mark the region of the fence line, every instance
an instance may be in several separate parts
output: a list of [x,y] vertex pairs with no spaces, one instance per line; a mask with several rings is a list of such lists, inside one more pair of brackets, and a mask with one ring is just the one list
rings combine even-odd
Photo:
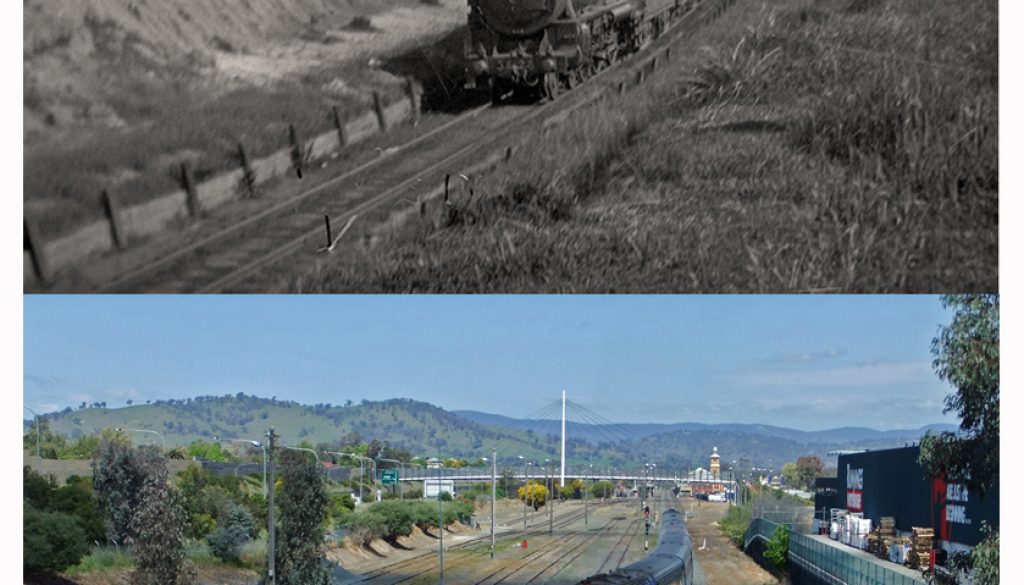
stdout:
[[[23,277],[25,284],[46,283],[62,269],[74,266],[87,257],[110,250],[123,249],[127,242],[136,241],[164,230],[169,224],[197,217],[200,213],[253,193],[256,187],[272,179],[292,173],[301,165],[328,156],[344,147],[366,139],[380,132],[409,120],[417,120],[420,101],[417,89],[409,85],[405,96],[385,108],[378,93],[372,109],[347,122],[343,122],[336,109],[332,109],[332,128],[303,143],[292,144],[290,139],[295,135],[281,137],[287,146],[260,159],[250,160],[244,150],[244,144],[239,144],[240,167],[217,175],[201,183],[195,184],[187,165],[182,165],[182,187],[148,201],[129,206],[120,205],[107,194],[103,197],[105,217],[80,227],[69,233],[47,241],[43,241],[31,219],[26,216],[23,261]],[[296,160],[296,150],[302,154],[301,160]]]
[[[861,558],[841,548],[793,531],[787,527],[789,531],[789,559],[823,580],[833,583],[842,583],[852,585],[925,585],[923,579],[905,575],[886,566],[887,561]],[[754,518],[744,535],[744,548],[748,547],[757,538],[766,542],[771,539],[776,529],[781,525],[762,518]]]

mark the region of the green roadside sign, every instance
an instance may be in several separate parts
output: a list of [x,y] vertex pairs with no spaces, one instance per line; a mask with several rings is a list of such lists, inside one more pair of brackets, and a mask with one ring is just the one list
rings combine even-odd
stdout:
[[393,485],[397,484],[399,479],[399,475],[398,470],[382,470],[381,483],[384,485]]

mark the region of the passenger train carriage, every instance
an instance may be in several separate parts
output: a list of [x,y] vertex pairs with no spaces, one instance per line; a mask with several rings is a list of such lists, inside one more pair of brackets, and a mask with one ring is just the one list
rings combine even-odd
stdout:
[[579,585],[693,585],[692,548],[691,540],[682,513],[673,509],[665,512],[662,517],[661,531],[657,546],[644,559],[610,573],[596,575],[583,580]]

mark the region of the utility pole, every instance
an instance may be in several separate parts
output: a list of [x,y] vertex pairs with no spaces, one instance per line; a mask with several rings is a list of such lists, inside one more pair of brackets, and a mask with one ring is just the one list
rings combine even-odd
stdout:
[[268,501],[268,571],[269,585],[276,585],[276,573],[275,569],[276,553],[274,512],[275,508],[274,500],[275,488],[275,477],[274,458],[276,445],[276,441],[279,436],[275,433],[273,425],[267,432],[268,444],[268,464],[269,470]]
[[496,448],[492,448],[492,477],[491,510],[491,559],[494,559],[495,555],[496,540],[495,535],[495,527],[496,523],[495,514],[496,507],[495,503],[496,499]]

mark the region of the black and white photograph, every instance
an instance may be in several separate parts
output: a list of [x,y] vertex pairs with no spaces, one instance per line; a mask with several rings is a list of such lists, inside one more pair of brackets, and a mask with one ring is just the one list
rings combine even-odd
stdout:
[[28,292],[161,293],[397,293],[994,292],[998,287],[998,4],[994,0],[126,0],[26,0],[24,8],[24,286]]

